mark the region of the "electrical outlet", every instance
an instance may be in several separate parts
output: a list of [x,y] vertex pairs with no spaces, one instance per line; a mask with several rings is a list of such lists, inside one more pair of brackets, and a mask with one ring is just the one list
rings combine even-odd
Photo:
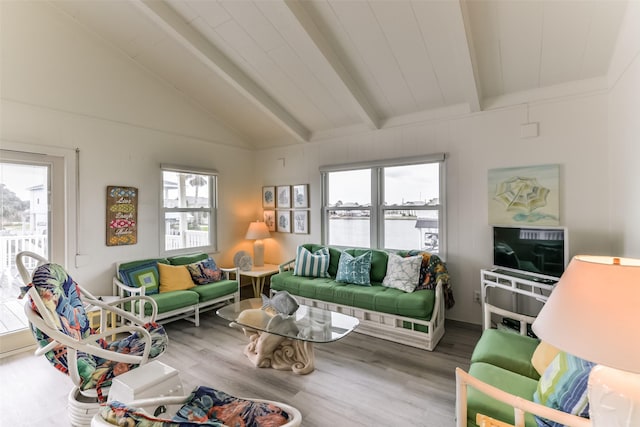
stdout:
[[474,291],[473,298],[474,302],[480,304],[481,302],[481,292],[479,291]]

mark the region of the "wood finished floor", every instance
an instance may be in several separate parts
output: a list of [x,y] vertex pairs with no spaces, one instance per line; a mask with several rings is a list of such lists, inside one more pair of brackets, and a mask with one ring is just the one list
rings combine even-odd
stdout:
[[[180,371],[181,378],[187,391],[198,385],[208,385],[237,396],[262,398],[286,402],[301,410],[304,427],[325,426],[397,426],[454,427],[455,385],[454,367],[468,369],[471,352],[480,335],[480,328],[447,321],[445,334],[435,351],[429,352],[355,333],[337,342],[315,346],[316,370],[309,375],[299,376],[290,372],[254,368],[242,353],[247,340],[240,330],[230,328],[212,312],[201,315],[201,326],[197,328],[187,321],[178,321],[165,325],[170,338],[169,350],[159,359]],[[0,426],[70,426],[66,408],[67,395],[73,384],[68,378],[51,367],[44,357],[36,357],[31,352],[0,359]]]

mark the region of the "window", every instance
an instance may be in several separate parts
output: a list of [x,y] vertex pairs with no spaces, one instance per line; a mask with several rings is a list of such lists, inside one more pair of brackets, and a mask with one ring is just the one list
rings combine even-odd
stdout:
[[217,192],[217,172],[162,165],[162,187],[161,228],[160,237],[161,252],[165,255],[192,252],[196,250],[206,252],[213,252],[217,250],[216,234]]
[[330,245],[349,247],[364,247],[394,249],[421,249],[443,256],[445,239],[444,228],[444,154],[414,159],[401,159],[365,164],[330,166],[321,168],[323,188],[323,241]]

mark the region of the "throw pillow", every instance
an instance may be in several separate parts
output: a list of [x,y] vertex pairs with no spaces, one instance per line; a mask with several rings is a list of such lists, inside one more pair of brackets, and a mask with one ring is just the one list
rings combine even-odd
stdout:
[[383,286],[397,289],[407,292],[413,292],[418,284],[420,273],[420,269],[423,257],[419,255],[405,258],[389,252],[387,266],[387,272],[382,283]]
[[328,248],[324,247],[312,253],[302,246],[298,246],[296,253],[296,257],[293,275],[300,276],[329,278],[328,270],[330,257]]
[[221,280],[222,272],[216,265],[214,260],[209,256],[206,260],[186,265],[189,272],[194,283],[200,285],[212,283]]
[[560,350],[544,341],[541,341],[536,348],[532,356],[531,363],[541,377],[556,356],[560,351]]
[[162,264],[158,264],[160,285],[159,288],[160,293],[172,291],[189,289],[195,286],[190,274],[186,266],[175,266]]
[[147,295],[158,294],[159,280],[158,262],[153,261],[143,263],[127,267],[120,267],[120,278],[125,285],[138,288],[141,287],[145,287],[145,294]]
[[[588,378],[592,368],[595,364],[564,352],[559,352],[545,371],[538,383],[537,389],[534,394],[534,402],[565,412],[587,418],[589,414],[589,405],[587,393]],[[536,416],[536,420],[539,427],[563,427],[561,424]]]
[[353,284],[367,286],[371,286],[370,279],[371,259],[372,255],[371,251],[369,251],[359,256],[355,257],[346,252],[342,252],[340,257],[336,279],[337,282]]

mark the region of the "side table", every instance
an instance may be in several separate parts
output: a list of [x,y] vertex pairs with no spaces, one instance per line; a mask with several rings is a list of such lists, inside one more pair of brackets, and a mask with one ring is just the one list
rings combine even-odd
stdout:
[[239,273],[240,277],[244,276],[246,277],[250,277],[252,282],[254,297],[259,298],[263,291],[263,288],[267,278],[279,272],[279,266],[272,264],[265,264],[262,266],[253,266],[251,270],[245,271],[240,270]]
[[[103,326],[105,331],[108,329],[117,327],[117,320],[116,313],[110,312],[105,313],[108,318],[103,320],[102,318],[103,312],[100,307],[93,307],[87,311],[87,316],[89,320],[89,324],[91,328],[98,329],[102,332]],[[109,303],[121,299],[117,296],[99,296],[98,298],[105,303]],[[111,341],[115,340],[115,335],[111,335]]]

